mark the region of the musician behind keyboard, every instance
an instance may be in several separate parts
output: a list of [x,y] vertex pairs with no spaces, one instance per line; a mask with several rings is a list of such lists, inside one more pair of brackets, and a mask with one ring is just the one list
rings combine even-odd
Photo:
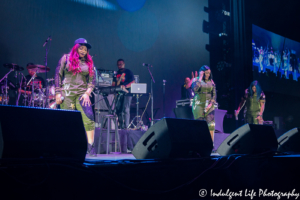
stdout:
[[[128,128],[130,119],[130,107],[132,98],[133,97],[128,95],[124,94],[119,94],[123,96],[121,96],[119,101],[117,105],[116,106],[116,112],[118,116],[119,128],[124,129]],[[119,70],[117,72],[116,76],[113,81],[112,86],[118,86],[120,85],[122,89],[127,89],[130,93],[131,83],[135,83],[133,74],[130,70],[125,68],[125,63],[123,59],[119,59],[117,62],[117,66]]]

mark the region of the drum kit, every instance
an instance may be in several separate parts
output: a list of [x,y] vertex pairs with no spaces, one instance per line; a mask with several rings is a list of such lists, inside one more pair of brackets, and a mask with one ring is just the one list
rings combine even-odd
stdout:
[[[49,72],[51,68],[40,65],[33,65],[27,66],[27,69],[34,73],[30,80],[26,80],[26,77],[21,72],[24,68],[16,64],[10,63],[2,65],[6,68],[11,69],[0,81],[0,104],[5,105],[19,105],[19,103],[25,106],[37,107],[44,108],[51,108],[56,109],[55,96],[55,85],[54,78],[46,79],[47,83],[45,89],[40,81],[35,81],[37,74]],[[16,102],[9,102],[10,98],[9,91],[12,90],[16,92],[17,96]],[[8,75],[13,71],[16,73],[15,77],[17,80],[15,85],[8,79]],[[23,96],[23,101],[19,102],[21,96]]]

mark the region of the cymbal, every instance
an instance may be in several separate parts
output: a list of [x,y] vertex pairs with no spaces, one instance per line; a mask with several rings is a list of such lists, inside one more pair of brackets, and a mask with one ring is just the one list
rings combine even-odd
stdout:
[[24,69],[24,68],[16,64],[12,63],[6,63],[2,65],[7,68],[14,69],[14,71],[23,71]]
[[48,67],[46,67],[42,65],[31,65],[26,67],[28,68],[26,69],[29,69],[37,73],[43,73],[51,71],[50,70],[50,68]]

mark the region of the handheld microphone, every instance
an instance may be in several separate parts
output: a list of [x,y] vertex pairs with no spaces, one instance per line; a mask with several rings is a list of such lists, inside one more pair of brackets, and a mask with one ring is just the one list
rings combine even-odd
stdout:
[[[55,109],[57,104],[55,100],[54,102],[49,105],[49,108]],[[61,98],[62,102],[64,99],[64,97],[62,95]]]
[[150,64],[143,63],[143,66],[150,67],[151,66],[152,68],[152,65]]
[[44,44],[43,43],[43,47],[47,44],[50,39],[51,41],[51,36],[49,36],[46,40]]

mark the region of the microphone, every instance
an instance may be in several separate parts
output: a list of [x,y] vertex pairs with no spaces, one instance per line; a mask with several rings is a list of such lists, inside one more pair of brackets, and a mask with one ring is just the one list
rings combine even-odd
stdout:
[[[49,105],[49,108],[54,109],[55,109],[57,104],[55,100],[54,102]],[[64,99],[64,97],[62,95],[61,98],[62,102]]]
[[151,66],[152,68],[152,65],[150,64],[143,63],[143,66],[150,67]]
[[51,36],[49,36],[46,40],[44,44],[43,43],[43,47],[47,44],[50,39],[51,41]]

